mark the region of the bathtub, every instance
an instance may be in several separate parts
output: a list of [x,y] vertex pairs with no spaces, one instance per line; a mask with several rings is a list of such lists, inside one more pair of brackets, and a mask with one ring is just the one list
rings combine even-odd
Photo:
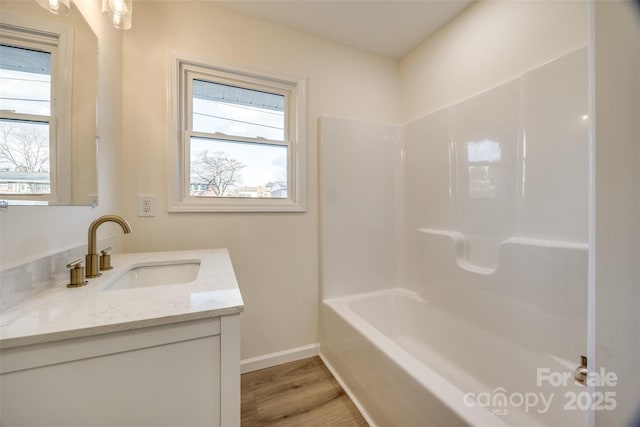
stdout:
[[406,289],[393,289],[324,300],[321,315],[321,357],[371,425],[382,426],[564,426],[586,426],[586,412],[572,406],[571,397],[588,390],[573,381],[572,374],[575,364],[525,347],[464,320],[439,310],[416,294]]

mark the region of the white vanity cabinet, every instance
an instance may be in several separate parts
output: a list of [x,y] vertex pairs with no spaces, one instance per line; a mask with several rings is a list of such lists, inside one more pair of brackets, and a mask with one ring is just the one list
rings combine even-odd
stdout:
[[240,375],[239,314],[215,318],[190,321],[81,338],[4,349],[0,351],[0,390],[2,426],[82,427],[89,426],[153,426],[240,426]]
[[3,314],[0,345],[0,426],[5,427],[159,427],[240,426],[240,315],[244,307],[227,250],[209,250],[123,256],[119,259],[124,271],[132,265],[151,260],[199,260],[200,270],[197,279],[189,283],[118,291],[104,291],[119,273],[96,281],[92,285],[76,289],[59,286],[8,312]]

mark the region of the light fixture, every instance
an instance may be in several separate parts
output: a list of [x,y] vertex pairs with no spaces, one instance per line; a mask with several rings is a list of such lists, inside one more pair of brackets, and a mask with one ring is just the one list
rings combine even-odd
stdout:
[[71,11],[71,7],[70,2],[72,0],[36,0],[38,4],[44,8],[52,13],[59,15],[69,15]]
[[132,0],[102,0],[102,13],[108,16],[112,24],[116,28],[125,30],[131,28],[132,24],[132,8],[133,10]]

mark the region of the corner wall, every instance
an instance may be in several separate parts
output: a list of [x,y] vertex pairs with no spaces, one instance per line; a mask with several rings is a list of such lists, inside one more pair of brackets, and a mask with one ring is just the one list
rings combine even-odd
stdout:
[[403,59],[400,64],[400,91],[401,121],[406,123],[487,90],[562,55],[573,51],[587,43],[587,9],[585,1],[496,1],[480,0],[465,9],[461,14],[435,33]]

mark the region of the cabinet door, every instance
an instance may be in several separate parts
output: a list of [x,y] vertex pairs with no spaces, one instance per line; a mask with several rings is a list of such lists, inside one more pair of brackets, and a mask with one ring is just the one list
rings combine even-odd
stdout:
[[16,426],[76,427],[95,426],[168,426],[220,426],[220,335],[215,335],[128,351],[3,374],[2,379],[2,424],[7,427]]

